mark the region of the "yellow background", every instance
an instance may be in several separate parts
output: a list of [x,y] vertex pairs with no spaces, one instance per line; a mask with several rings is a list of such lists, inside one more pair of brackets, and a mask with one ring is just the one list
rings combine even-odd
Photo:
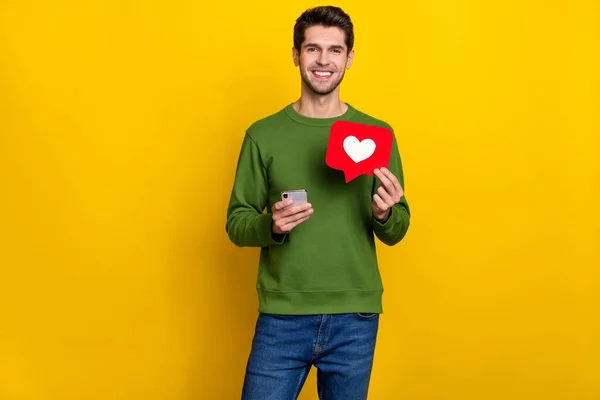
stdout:
[[[313,3],[245,2],[226,10],[230,3],[187,1],[21,2],[6,0],[0,6],[0,400],[87,400],[238,399],[256,315],[255,277],[259,249],[238,249],[229,243],[224,229],[226,207],[242,135],[249,124],[298,98],[300,77],[291,60],[292,29],[295,18]],[[369,399],[452,400],[591,400],[600,398],[599,264],[600,7],[598,1],[539,1],[456,2],[434,1],[339,2],[356,23],[356,59],[342,86],[343,99],[395,126],[406,172],[406,193],[414,215],[408,237],[396,248],[379,247],[386,295]],[[300,398],[316,400],[314,369]]]

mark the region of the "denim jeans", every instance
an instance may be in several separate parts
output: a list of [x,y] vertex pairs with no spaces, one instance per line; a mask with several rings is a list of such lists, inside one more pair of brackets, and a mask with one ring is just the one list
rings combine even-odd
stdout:
[[297,399],[312,365],[317,369],[317,391],[320,400],[365,400],[367,396],[372,367],[380,314],[363,314],[357,313],[325,315],[277,315],[260,313],[258,317],[242,390],[242,400],[290,400]]

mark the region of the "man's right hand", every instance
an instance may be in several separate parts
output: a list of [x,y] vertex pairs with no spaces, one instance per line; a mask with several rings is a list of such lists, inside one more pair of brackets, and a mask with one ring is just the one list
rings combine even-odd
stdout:
[[272,209],[272,217],[273,221],[272,228],[272,232],[279,235],[289,233],[294,228],[303,222],[309,219],[310,215],[314,212],[310,203],[296,206],[291,206],[293,202],[291,199],[276,202]]

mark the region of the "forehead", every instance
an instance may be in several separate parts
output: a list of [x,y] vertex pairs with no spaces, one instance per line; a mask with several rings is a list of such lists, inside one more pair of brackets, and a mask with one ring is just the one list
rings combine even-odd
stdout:
[[305,35],[304,46],[308,43],[316,44],[323,47],[338,46],[343,46],[345,49],[345,35],[344,31],[337,27],[311,26],[305,30]]

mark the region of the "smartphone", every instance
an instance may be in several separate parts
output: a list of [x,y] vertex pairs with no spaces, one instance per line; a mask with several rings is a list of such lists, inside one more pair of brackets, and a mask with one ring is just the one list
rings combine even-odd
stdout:
[[301,204],[305,204],[308,202],[307,197],[307,190],[303,189],[299,189],[295,190],[290,190],[282,191],[281,194],[281,199],[282,201],[290,199],[294,200],[292,206],[300,205]]

